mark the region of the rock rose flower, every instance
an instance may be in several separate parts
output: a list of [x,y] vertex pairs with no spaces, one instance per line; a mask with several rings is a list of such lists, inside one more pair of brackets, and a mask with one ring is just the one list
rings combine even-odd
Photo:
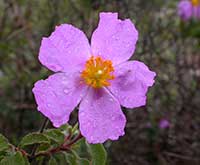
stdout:
[[41,80],[35,83],[33,90],[34,95],[40,112],[50,119],[54,126],[58,127],[68,122],[70,114],[77,105],[79,105],[78,117],[81,134],[86,138],[89,143],[102,143],[108,139],[117,140],[120,136],[124,135],[124,131],[126,120],[125,116],[120,108],[120,104],[125,107],[129,108],[133,108],[145,105],[148,87],[152,86],[154,82],[155,73],[149,70],[147,66],[141,62],[137,61],[126,61],[131,57],[135,50],[136,43],[138,39],[138,32],[130,19],[120,20],[117,13],[100,13],[100,20],[97,29],[93,32],[90,45],[84,33],[70,24],[64,24],[57,26],[54,32],[48,38],[44,37],[42,40],[39,55],[39,59],[42,64],[55,73],[45,80]]
[[182,20],[186,21],[192,18],[199,19],[200,19],[200,0],[181,0],[178,5],[178,15],[180,16]]
[[170,122],[166,119],[161,119],[159,123],[159,127],[162,129],[168,128],[170,126]]

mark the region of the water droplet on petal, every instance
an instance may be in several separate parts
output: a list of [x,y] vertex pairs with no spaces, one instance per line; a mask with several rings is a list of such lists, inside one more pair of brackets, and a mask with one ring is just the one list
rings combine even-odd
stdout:
[[111,135],[110,138],[112,140],[116,140],[118,138],[114,135]]
[[87,99],[83,100],[86,102],[84,103],[89,103],[89,100]]
[[67,78],[65,77],[63,77],[62,80],[62,84],[67,85],[68,85],[69,82]]
[[92,136],[90,138],[92,142],[94,139],[94,137]]
[[81,111],[80,116],[85,116],[85,114],[86,113],[82,112]]
[[49,67],[55,71],[61,71],[62,69],[62,67],[58,65],[50,65]]
[[67,94],[69,94],[70,90],[68,89],[64,89],[64,93]]
[[83,97],[83,93],[84,92],[80,93],[80,97],[82,98]]
[[112,115],[111,120],[115,120],[115,117],[113,116]]
[[113,98],[109,98],[109,101],[113,102],[114,101]]

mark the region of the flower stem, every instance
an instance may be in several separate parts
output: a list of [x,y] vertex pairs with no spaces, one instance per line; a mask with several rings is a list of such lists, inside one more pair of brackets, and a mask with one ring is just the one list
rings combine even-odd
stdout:
[[70,151],[70,147],[83,137],[80,132],[75,138],[71,140],[71,142],[67,144],[63,144],[58,147],[54,148],[51,149],[45,152],[41,152],[33,156],[32,159],[36,158],[36,157],[49,155],[63,151],[68,152],[66,151]]
[[77,141],[83,137],[80,132],[71,142],[65,145],[66,146],[70,147],[72,145],[77,142]]
[[[48,118],[45,118],[42,125],[39,130],[38,132],[41,133],[43,133],[44,130],[47,126],[49,121]],[[33,160],[35,153],[37,149],[38,145],[36,145],[38,144],[34,145],[30,156],[30,162]]]
[[44,130],[47,126],[49,122],[48,118],[45,118],[43,123],[39,131],[41,133],[43,133]]

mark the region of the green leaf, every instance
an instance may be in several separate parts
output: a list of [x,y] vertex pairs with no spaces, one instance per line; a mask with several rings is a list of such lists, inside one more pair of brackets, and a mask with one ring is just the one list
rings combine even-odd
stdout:
[[3,151],[9,149],[9,145],[8,141],[4,136],[0,134],[0,151]]
[[67,153],[65,153],[65,156],[68,164],[71,165],[77,165],[76,158],[74,155]]
[[90,165],[90,164],[89,160],[88,160],[84,158],[79,158],[78,161],[78,165]]
[[62,131],[69,130],[67,129],[72,129],[72,126],[68,124],[65,124],[61,126],[58,128]]
[[40,144],[37,148],[36,153],[46,151],[50,149],[51,147],[51,145],[47,143],[44,143]]
[[25,165],[30,165],[29,161],[27,157],[24,157]]
[[62,130],[56,129],[50,129],[46,131],[45,134],[48,138],[55,142],[59,144],[62,144],[64,141],[65,136],[64,135],[61,131]]
[[74,152],[70,153],[64,153],[66,160],[69,165],[90,165],[90,164],[89,160],[85,159],[86,158],[81,158]]
[[60,153],[55,153],[53,156],[56,161],[58,165],[69,165],[66,160],[65,152],[58,152]]
[[49,161],[48,165],[57,165],[57,162],[55,158],[53,157],[51,157]]
[[24,158],[20,152],[18,152],[13,155],[8,156],[3,159],[0,163],[0,165],[28,165],[29,164],[26,159],[27,158]]
[[50,141],[46,135],[39,133],[32,133],[27,135],[21,140],[21,141],[19,146],[22,147],[35,144],[43,144],[47,143],[45,144],[50,144]]
[[[75,161],[77,165],[90,165],[90,163],[88,159],[80,157],[75,150],[71,150],[71,154],[75,160]],[[80,153],[79,152],[79,154],[80,154]]]
[[66,125],[62,125],[59,129],[65,136],[69,135],[70,132],[71,134],[72,130],[72,126],[68,124],[64,124]]
[[74,134],[78,129],[78,123],[76,123],[72,129],[72,134]]
[[107,154],[105,149],[104,148],[103,144],[88,144],[89,151],[92,157],[92,165],[105,165],[106,163]]

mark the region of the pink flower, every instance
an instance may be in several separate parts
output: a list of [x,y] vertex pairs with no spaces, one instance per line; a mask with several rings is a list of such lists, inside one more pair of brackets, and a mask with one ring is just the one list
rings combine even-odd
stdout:
[[79,117],[80,130],[83,136],[91,143],[102,143],[108,139],[117,140],[120,136],[124,135],[124,130],[126,119],[120,107],[120,103],[123,107],[133,108],[145,105],[148,87],[152,86],[154,82],[155,73],[149,70],[147,66],[141,62],[137,61],[126,61],[131,57],[134,52],[136,43],[138,39],[138,32],[130,19],[120,20],[117,13],[100,13],[100,19],[98,27],[93,33],[90,45],[84,33],[78,29],[68,24],[64,24],[57,26],[54,32],[48,38],[44,37],[41,44],[39,55],[40,62],[49,69],[57,73],[50,76],[45,80],[41,80],[35,83],[33,90],[39,111],[49,118],[56,128],[68,122],[70,114],[79,103]]
[[178,4],[178,14],[181,18],[182,20],[186,21],[192,18],[199,19],[200,19],[200,0],[181,0]]
[[163,129],[168,128],[170,125],[169,121],[166,119],[162,119],[161,121],[160,119],[159,126],[162,130]]

